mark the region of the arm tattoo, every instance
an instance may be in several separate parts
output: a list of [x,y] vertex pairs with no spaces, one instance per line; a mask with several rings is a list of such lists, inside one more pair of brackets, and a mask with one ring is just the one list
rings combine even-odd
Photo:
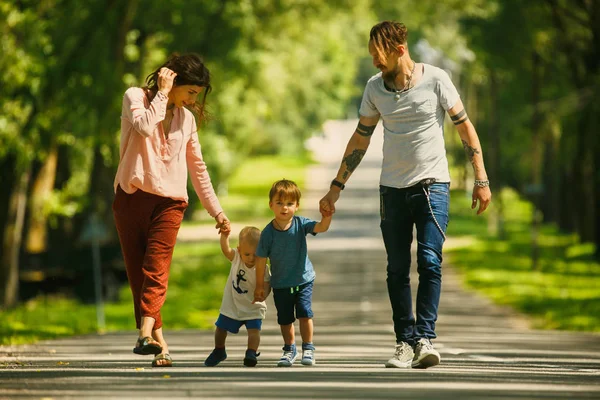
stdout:
[[366,152],[366,150],[359,149],[355,149],[352,153],[346,156],[343,160],[346,164],[347,168],[343,175],[343,178],[346,179],[348,175],[352,172],[357,168]]
[[466,112],[464,108],[462,111],[457,114],[453,116],[451,116],[451,119],[455,125],[459,125],[459,124],[463,123],[468,120],[468,115],[467,117]]
[[362,124],[359,122],[356,131],[362,136],[363,136],[367,137],[372,135],[374,131],[375,127],[375,125],[371,126],[367,126]]
[[477,149],[471,146],[464,140],[462,140],[462,143],[465,150],[468,156],[470,162],[473,163],[473,159],[475,155],[476,154],[480,154],[480,151]]

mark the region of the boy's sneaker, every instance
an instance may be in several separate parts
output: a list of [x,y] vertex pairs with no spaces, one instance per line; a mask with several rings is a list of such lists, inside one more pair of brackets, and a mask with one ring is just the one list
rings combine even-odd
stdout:
[[256,366],[257,362],[257,357],[261,354],[256,352],[256,351],[251,349],[247,349],[245,355],[245,357],[243,361],[244,366],[248,367],[252,367]]
[[415,354],[412,363],[412,368],[425,368],[432,367],[439,364],[441,359],[440,354],[434,349],[433,345],[429,339],[425,338],[420,338],[415,347]]
[[413,361],[414,355],[413,348],[409,344],[405,342],[401,342],[395,346],[395,352],[392,358],[389,359],[385,364],[385,368],[410,368]]
[[312,366],[316,363],[314,354],[314,350],[310,349],[303,349],[302,357],[301,362],[302,365]]
[[285,345],[283,348],[283,353],[280,359],[277,364],[278,367],[291,367],[296,359],[298,354],[295,345]]
[[209,367],[213,367],[217,366],[220,362],[225,360],[227,358],[227,354],[224,348],[215,348],[207,358],[204,363],[205,366]]

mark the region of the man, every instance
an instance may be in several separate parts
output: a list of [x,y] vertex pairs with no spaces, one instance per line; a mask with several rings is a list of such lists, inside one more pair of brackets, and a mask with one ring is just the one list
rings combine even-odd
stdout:
[[[374,26],[370,31],[369,50],[375,67],[381,71],[368,81],[362,98],[359,123],[347,146],[337,175],[331,184],[329,192],[319,201],[322,212],[335,213],[335,204],[346,183],[363,158],[377,123],[382,117],[384,130],[383,161],[380,179],[380,199],[381,229],[387,254],[387,282],[397,343],[393,357],[386,362],[386,367],[407,368],[426,368],[439,364],[440,356],[431,343],[434,338],[441,287],[441,273],[442,251],[448,220],[449,188],[450,179],[443,135],[443,124],[446,111],[455,125],[474,170],[475,180],[472,197],[472,210],[478,206],[477,214],[484,212],[492,199],[478,136],[468,117],[455,87],[444,71],[431,65],[414,62],[410,56],[407,44],[407,29],[401,22],[385,21]],[[416,304],[416,320],[413,314],[410,286],[411,243],[413,238],[413,226],[416,226],[418,243],[417,252],[419,283]]]

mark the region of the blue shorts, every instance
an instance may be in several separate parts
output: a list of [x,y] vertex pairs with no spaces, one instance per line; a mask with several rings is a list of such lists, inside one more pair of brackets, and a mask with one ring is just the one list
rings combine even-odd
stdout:
[[288,325],[293,323],[296,318],[312,318],[314,314],[311,307],[312,306],[313,280],[297,287],[287,288],[273,289],[273,296],[275,305],[277,309],[277,321],[279,325]]
[[241,326],[246,325],[246,329],[258,329],[260,332],[262,325],[262,320],[260,319],[245,320],[243,321],[233,319],[222,314],[220,314],[215,324],[217,327],[227,331],[234,334],[238,333]]

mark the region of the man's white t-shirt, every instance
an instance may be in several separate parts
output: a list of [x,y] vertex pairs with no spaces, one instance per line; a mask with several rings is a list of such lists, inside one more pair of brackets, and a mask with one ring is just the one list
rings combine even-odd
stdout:
[[[266,305],[265,301],[252,304],[254,297],[254,292],[256,285],[256,268],[249,268],[245,266],[237,249],[233,249],[234,253],[234,257],[231,264],[230,273],[224,289],[220,313],[230,318],[241,321],[256,319],[264,319],[266,312]],[[269,268],[265,268],[265,282],[270,282],[270,277]]]
[[443,134],[443,125],[446,111],[454,106],[459,99],[459,95],[454,85],[445,71],[429,64],[424,64],[423,76],[415,86],[400,94],[400,98],[395,100],[396,94],[385,89],[381,72],[370,78],[365,88],[359,112],[361,116],[373,117],[379,114],[383,122],[384,133],[382,170],[380,180],[380,185],[398,188],[403,188],[411,186],[426,178],[434,178],[439,182],[450,182],[450,178]]

